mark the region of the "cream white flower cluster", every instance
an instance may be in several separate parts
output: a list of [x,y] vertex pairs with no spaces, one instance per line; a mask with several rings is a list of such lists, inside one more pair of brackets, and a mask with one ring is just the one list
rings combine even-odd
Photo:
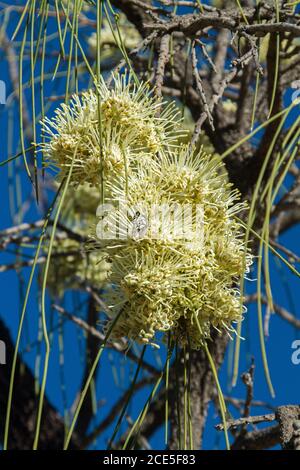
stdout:
[[177,135],[176,130],[178,123],[178,112],[172,103],[164,107],[163,111],[158,117],[157,112],[162,104],[152,96],[149,84],[143,83],[136,86],[132,74],[118,76],[114,76],[113,88],[108,88],[103,78],[96,90],[83,93],[81,97],[75,94],[69,104],[63,104],[56,109],[54,119],[45,118],[42,124],[44,134],[47,139],[46,143],[42,145],[45,160],[52,167],[60,170],[60,177],[64,177],[68,172],[73,161],[73,168],[71,182],[74,186],[86,183],[99,187],[103,181],[112,176],[124,173],[138,159],[144,158],[172,144]]
[[[113,59],[114,61],[118,61],[122,55],[116,42],[120,41],[119,35],[116,30],[113,35],[111,25],[106,17],[103,21],[100,37],[101,57],[102,60],[109,59]],[[123,46],[128,50],[135,49],[141,40],[141,37],[135,27],[127,19],[126,15],[121,12],[118,16],[118,26]],[[88,44],[90,48],[90,54],[95,57],[97,50],[97,35],[94,31],[88,39]]]
[[[201,152],[192,155],[187,147],[167,152],[161,152],[159,157],[146,167],[140,162],[135,173],[128,175],[125,192],[125,180],[110,190],[114,199],[123,208],[111,214],[111,218],[119,222],[123,232],[129,236],[120,240],[106,240],[105,248],[112,259],[112,287],[106,295],[112,318],[121,313],[112,334],[114,338],[125,336],[145,343],[152,342],[156,332],[171,332],[181,345],[189,345],[193,348],[200,348],[205,339],[210,337],[211,329],[234,331],[232,324],[242,318],[240,292],[235,286],[253,261],[242,240],[242,228],[233,216],[246,206],[237,202],[239,198],[238,191],[232,191],[222,164],[217,157],[212,157]],[[129,211],[126,217],[123,209],[126,204],[144,218],[145,225],[139,234],[134,229],[137,218]],[[176,207],[192,207],[191,217],[184,218],[182,212],[173,214]],[[153,216],[153,206],[167,209]],[[200,220],[196,217],[196,209],[200,209],[202,216]],[[201,328],[201,333],[196,323],[196,316]]]
[[87,251],[85,246],[77,241],[66,238],[56,238],[53,244],[51,261],[48,272],[47,283],[50,292],[55,296],[62,297],[65,291],[69,289],[80,289],[84,290],[85,283],[101,288],[107,282],[110,270],[110,264],[103,253],[102,257],[94,252]]
[[[75,193],[85,185],[86,192],[102,185],[101,174],[104,175],[106,203],[110,203],[114,208],[108,216],[109,225],[117,224],[122,237],[97,240],[99,250],[96,254],[101,261],[105,252],[108,278],[106,297],[110,319],[107,326],[119,315],[111,336],[115,339],[126,337],[130,340],[154,344],[158,332],[169,333],[182,345],[200,348],[214,329],[229,332],[234,331],[233,324],[241,319],[242,315],[239,280],[249,269],[253,259],[243,241],[243,229],[234,216],[246,206],[238,201],[239,195],[228,182],[226,170],[220,158],[176,144],[178,117],[173,105],[164,106],[154,98],[147,84],[136,85],[131,74],[114,77],[113,88],[108,88],[102,79],[96,92],[92,91],[73,98],[69,105],[62,105],[52,120],[46,119],[43,124],[49,139],[43,149],[50,164],[59,169],[62,177],[68,172],[73,159],[74,163],[71,179]],[[191,207],[190,217],[184,218],[177,208]],[[153,215],[153,207],[164,208],[162,213]],[[83,205],[88,211],[89,203],[88,196]]]
[[[75,188],[69,187],[65,198],[63,210],[60,218],[62,225],[71,231],[76,237],[58,234],[53,241],[51,260],[49,267],[47,281],[47,285],[53,296],[62,297],[66,290],[71,289],[79,289],[85,290],[86,284],[96,288],[104,287],[108,279],[110,270],[110,265],[104,252],[101,256],[92,249],[94,245],[90,239],[90,234],[91,228],[95,223],[95,216],[100,199],[100,192],[96,188],[92,188],[86,183]],[[46,244],[44,250],[46,255],[48,249],[48,245]],[[56,190],[59,186],[55,183]]]

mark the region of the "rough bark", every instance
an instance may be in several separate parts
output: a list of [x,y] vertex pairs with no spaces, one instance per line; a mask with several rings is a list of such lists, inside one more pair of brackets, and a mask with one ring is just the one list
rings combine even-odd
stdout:
[[[30,450],[33,446],[34,432],[36,424],[36,414],[38,402],[38,397],[35,393],[35,382],[33,374],[26,364],[18,357],[16,371],[10,423],[8,446],[9,449]],[[39,444],[39,449],[62,449],[64,438],[64,425],[63,420],[55,408],[45,396]],[[0,319],[0,337],[6,346],[6,365],[0,365],[0,436],[1,442],[3,442],[9,384],[14,347],[9,330]],[[72,443],[71,448],[78,448],[79,443],[75,433]]]
[[[191,378],[190,385],[191,417],[193,432],[193,443],[192,447],[196,449],[201,448],[203,435],[207,414],[209,404],[215,394],[215,383],[210,365],[204,350],[190,351],[190,365],[191,369],[190,374]],[[179,432],[181,435],[181,442],[183,442],[183,427],[184,405],[183,399],[184,395],[183,370],[184,363],[183,352],[181,352],[179,368],[174,363],[170,374],[170,383],[174,386],[179,385],[179,391],[172,389],[170,400],[170,414],[171,428],[170,441],[169,445],[170,449],[178,449],[179,437]],[[213,333],[212,340],[209,345],[210,352],[218,370],[223,361],[228,339],[226,336],[219,336]],[[178,421],[178,399],[179,401],[179,414],[180,418]],[[191,443],[188,442],[190,448]]]

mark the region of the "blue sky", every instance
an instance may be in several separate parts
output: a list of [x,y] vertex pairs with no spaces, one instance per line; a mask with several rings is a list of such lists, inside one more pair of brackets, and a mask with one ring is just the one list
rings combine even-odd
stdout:
[[[273,400],[268,391],[262,365],[258,333],[258,325],[255,305],[251,305],[245,317],[242,334],[247,338],[242,342],[240,371],[244,372],[249,366],[252,356],[255,360],[255,399],[267,402],[274,406],[286,404],[295,404],[300,402],[300,365],[294,365],[291,360],[292,350],[291,345],[295,338],[300,339],[300,333],[276,315],[272,316],[270,323],[270,336],[266,341],[266,345],[273,384],[277,395]],[[81,382],[82,370],[80,355],[80,345],[84,339],[76,326],[67,322],[64,326],[64,340],[65,360],[62,368],[59,364],[57,329],[53,336],[47,390],[47,395],[55,406],[63,413],[63,401],[61,389],[61,373],[63,369],[67,398],[67,404],[70,408]],[[97,385],[97,394],[100,410],[96,421],[101,420],[109,410],[109,406],[121,393],[134,371],[130,363],[119,355],[106,352],[101,362]],[[300,317],[299,280],[281,263],[280,267],[271,256],[271,273],[274,301],[289,310],[293,315]],[[5,319],[13,337],[16,337],[19,316],[24,294],[20,289],[16,272],[1,273],[0,317]],[[15,106],[11,122],[13,126],[13,138],[9,140],[8,108],[0,104],[0,115],[1,137],[0,143],[1,161],[7,159],[7,144],[12,148],[12,155],[18,151],[18,111]],[[37,280],[33,286],[27,311],[21,350],[36,340],[38,333],[38,315]],[[11,187],[9,180],[8,166],[0,167],[0,180],[1,196],[0,217],[1,229],[12,225],[7,194]],[[204,448],[225,447],[222,434],[217,435],[212,426],[220,421],[210,406],[207,428],[204,438]],[[220,379],[224,393],[240,398],[245,398],[245,387],[240,381],[234,389],[229,388],[228,361],[232,347],[229,347],[226,360],[220,372]],[[300,227],[298,226],[281,236],[280,242],[299,254]],[[13,165],[13,178],[20,178],[24,200],[30,192],[30,185],[26,177],[21,160],[17,160]],[[133,418],[139,413],[149,392],[149,388],[138,394],[130,411]],[[7,64],[1,55],[0,79],[6,83],[8,97],[12,91]],[[59,79],[55,83],[48,80],[44,95],[59,94],[63,89],[63,81]],[[25,362],[34,370],[38,348],[34,345],[24,355]],[[40,210],[33,205],[22,217],[22,221],[32,221],[41,218]],[[152,448],[162,448],[163,440],[163,430],[159,430],[151,440]],[[48,305],[47,309],[48,319],[48,327],[58,324],[58,314]],[[103,448],[111,434],[110,427],[95,444],[95,448]],[[156,364],[159,354],[149,349],[147,356],[148,360]],[[7,264],[13,261],[13,255],[1,254],[1,263]],[[29,62],[25,60],[24,71],[24,82],[29,78]],[[67,305],[71,310],[74,300],[74,294],[68,293]],[[12,33],[17,16],[12,13],[12,20],[7,32]],[[48,54],[56,50],[57,42],[49,42]],[[247,292],[254,292],[255,282],[247,282]],[[252,413],[259,414],[269,411],[263,408],[255,408]],[[28,267],[23,274],[25,287],[27,282],[29,272]],[[90,32],[86,29],[82,34],[82,39]],[[55,105],[52,105],[48,113],[51,114]],[[255,280],[255,271],[250,275]],[[164,357],[163,346],[160,354]],[[43,346],[40,357],[43,358]]]

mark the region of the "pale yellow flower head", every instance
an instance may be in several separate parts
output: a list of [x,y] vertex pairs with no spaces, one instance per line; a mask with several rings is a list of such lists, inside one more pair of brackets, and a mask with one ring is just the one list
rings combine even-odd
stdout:
[[52,294],[58,296],[62,296],[67,289],[84,289],[85,283],[100,288],[106,284],[110,271],[110,265],[104,255],[100,257],[96,253],[88,251],[84,245],[68,238],[57,238],[54,242],[52,250],[51,262],[49,266],[47,281],[47,285]]
[[[121,239],[102,241],[112,260],[111,281],[113,288],[107,292],[107,300],[112,318],[122,310],[113,332],[114,339],[125,336],[132,340],[153,344],[157,332],[168,332],[183,345],[189,344],[194,348],[199,348],[210,335],[212,329],[232,331],[232,323],[239,321],[242,317],[240,293],[237,286],[241,277],[249,269],[252,259],[242,240],[242,228],[233,215],[246,207],[238,202],[238,191],[232,191],[223,165],[217,157],[212,157],[202,152],[194,154],[185,147],[169,152],[162,152],[159,157],[146,167],[140,162],[133,173],[128,176],[124,192],[125,181],[110,190],[115,203],[122,202],[120,211],[116,210],[111,217],[120,222],[122,235],[127,232],[128,236]],[[161,218],[153,218],[156,231],[152,232],[153,221],[151,217],[153,205],[160,203],[168,208]],[[193,210],[189,219],[182,219],[174,209],[188,203]],[[137,210],[136,215],[129,212],[126,216],[123,207],[125,203]],[[141,223],[139,232],[132,230],[137,222]],[[195,217],[197,207],[202,215],[202,219]],[[195,314],[201,327],[201,334],[195,322]],[[173,230],[181,223],[184,231]]]
[[[234,323],[241,320],[243,312],[239,288],[240,279],[247,273],[252,262],[252,257],[243,241],[243,228],[236,219],[236,214],[245,209],[245,205],[239,202],[239,193],[230,186],[225,166],[218,157],[209,155],[202,151],[191,150],[189,146],[178,147],[177,138],[181,132],[178,128],[178,114],[172,103],[166,106],[153,96],[147,83],[137,84],[132,74],[113,77],[111,88],[102,79],[95,91],[91,90],[79,97],[75,95],[69,104],[58,108],[53,119],[44,119],[43,127],[48,139],[43,148],[47,161],[60,172],[60,177],[66,176],[73,161],[71,183],[80,200],[80,190],[85,202],[79,205],[80,212],[85,204],[95,210],[94,193],[89,202],[89,190],[100,194],[104,188],[105,203],[111,204],[110,209],[97,226],[97,244],[85,269],[80,250],[69,258],[70,272],[63,272],[64,279],[85,278],[104,289],[110,318],[108,325],[120,313],[111,338],[118,339],[125,337],[133,341],[156,344],[158,334],[168,333],[182,345],[200,348],[211,335],[213,329],[231,334]],[[103,237],[103,221],[109,229]],[[66,270],[66,265],[57,265],[56,269]]]
[[[152,95],[148,84],[142,83],[137,86],[131,74],[125,74],[120,76],[114,76],[112,88],[108,88],[103,79],[95,91],[91,90],[84,93],[80,96],[74,95],[69,104],[63,104],[55,110],[53,119],[45,118],[42,123],[43,131],[47,139],[46,143],[41,145],[47,164],[59,171],[60,177],[65,176],[68,172],[74,159],[71,183],[75,185],[87,183],[93,186],[100,186],[103,180],[125,172],[135,161],[150,153],[154,153],[174,143],[177,136],[175,129],[178,125],[178,113],[172,104],[163,107],[162,111],[158,117],[156,112],[163,104]],[[101,116],[101,123],[99,123],[99,111]]]
[[[118,50],[118,42],[120,41],[118,33],[116,29],[114,20],[111,22],[114,29],[114,34],[107,18],[103,18],[102,27],[100,37],[101,56],[102,60],[110,58],[113,59],[117,55],[117,59],[120,59],[121,53],[117,54]],[[129,50],[135,48],[141,40],[141,36],[135,27],[127,19],[126,15],[121,12],[118,16],[118,26],[122,42],[122,46]],[[88,44],[90,48],[90,53],[92,56],[96,56],[97,48],[97,35],[94,31],[88,39]]]

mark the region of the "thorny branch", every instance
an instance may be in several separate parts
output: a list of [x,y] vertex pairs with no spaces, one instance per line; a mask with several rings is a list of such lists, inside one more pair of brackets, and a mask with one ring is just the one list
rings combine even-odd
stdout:
[[[195,123],[192,135],[192,145],[199,145],[205,135],[215,151],[221,154],[250,132],[253,109],[258,122],[262,122],[268,116],[273,89],[276,64],[276,39],[279,34],[282,44],[288,40],[289,47],[280,51],[280,79],[277,85],[273,115],[283,109],[282,97],[285,90],[300,73],[299,47],[293,47],[293,40],[300,37],[300,16],[281,3],[278,22],[273,2],[261,1],[257,7],[243,6],[243,15],[232,1],[224,2],[220,8],[203,4],[200,10],[198,1],[178,0],[161,0],[155,3],[148,0],[112,0],[112,5],[123,12],[141,34],[143,39],[138,46],[127,53],[131,63],[142,75],[146,75],[148,64],[141,56],[153,47],[155,72],[150,75],[157,97],[177,97],[190,112]],[[264,403],[253,400],[254,366],[243,377],[247,390],[246,400],[226,396],[227,402],[240,409],[242,416],[227,422],[228,428],[234,431],[235,440],[232,449],[268,449],[279,443],[285,448],[299,448],[298,428],[299,407],[282,407],[269,414],[250,416],[251,406]],[[230,181],[241,190],[244,199],[250,200],[267,152],[278,125],[278,119],[267,127],[263,137],[254,144],[247,141],[225,159]],[[272,209],[271,244],[285,254],[292,263],[299,263],[299,256],[280,242],[280,235],[300,222],[299,186],[299,171],[296,163],[293,174],[294,182]],[[209,402],[215,398],[215,389],[207,359],[200,351],[192,354],[192,395],[195,442],[200,446]],[[82,449],[103,433],[116,418],[128,396],[127,389],[91,434],[86,432],[93,415],[91,401],[86,404],[78,431],[74,438],[73,446]],[[57,310],[88,333],[89,358],[85,374],[103,336],[95,327],[96,310],[94,302],[102,304],[93,286],[83,285],[89,295],[90,309],[85,320],[59,306]],[[1,231],[1,246],[3,250],[36,242],[44,220],[31,224],[24,223]],[[42,432],[42,447],[59,448],[63,440],[63,422],[47,399],[46,406],[47,414]],[[28,429],[32,429],[35,397],[29,392],[16,401],[28,403],[26,415],[20,411],[21,423],[17,423],[24,433],[15,432],[12,437],[14,447],[31,447]],[[163,387],[156,401],[151,404],[141,432],[146,442],[164,422],[164,392]],[[1,47],[6,55],[13,89],[10,96],[12,102],[19,99],[17,53],[15,44],[2,32]],[[274,302],[273,306],[276,314],[296,328],[300,328],[300,320],[292,313]],[[217,337],[211,352],[218,367],[222,364],[227,341]],[[148,375],[135,385],[137,390],[153,382],[158,370],[144,361],[142,366]],[[266,181],[273,168],[276,154],[283,152],[282,145],[283,137],[279,135],[262,182]],[[80,243],[88,241],[69,228],[59,223],[58,228],[61,237],[67,237]],[[24,99],[23,118],[25,133],[31,142],[31,123],[27,103]],[[17,257],[16,262],[0,266],[0,272],[32,265],[32,259],[21,261]],[[78,19],[79,28],[95,29],[97,23],[81,12]],[[171,370],[170,395],[171,411],[176,408],[174,364]],[[261,203],[256,215],[256,229],[260,231],[264,215],[265,203]],[[172,426],[171,446],[177,446],[176,412],[171,416]],[[33,389],[34,378],[27,367],[21,381]],[[277,421],[274,426],[248,431],[248,426]],[[264,38],[269,38],[265,60],[260,52],[260,44]],[[248,90],[254,90],[258,76],[260,81],[255,108],[253,94]],[[113,69],[118,72],[125,67],[127,60],[123,59]],[[23,7],[9,5],[5,9],[21,13]],[[258,301],[258,293],[245,298],[247,303]],[[1,338],[8,335],[5,325],[1,322]],[[127,357],[137,363],[137,357],[129,349]],[[121,354],[121,346],[112,342],[111,347]],[[279,168],[274,184],[280,179],[283,168]],[[262,294],[261,303],[268,305],[268,298]],[[5,403],[6,396],[0,393],[1,406]],[[65,258],[74,252],[57,253]],[[4,383],[8,383],[8,372],[5,368]],[[45,262],[45,256],[40,256],[39,263]],[[50,15],[55,18],[55,12],[50,9]],[[13,418],[18,422],[18,412]]]

